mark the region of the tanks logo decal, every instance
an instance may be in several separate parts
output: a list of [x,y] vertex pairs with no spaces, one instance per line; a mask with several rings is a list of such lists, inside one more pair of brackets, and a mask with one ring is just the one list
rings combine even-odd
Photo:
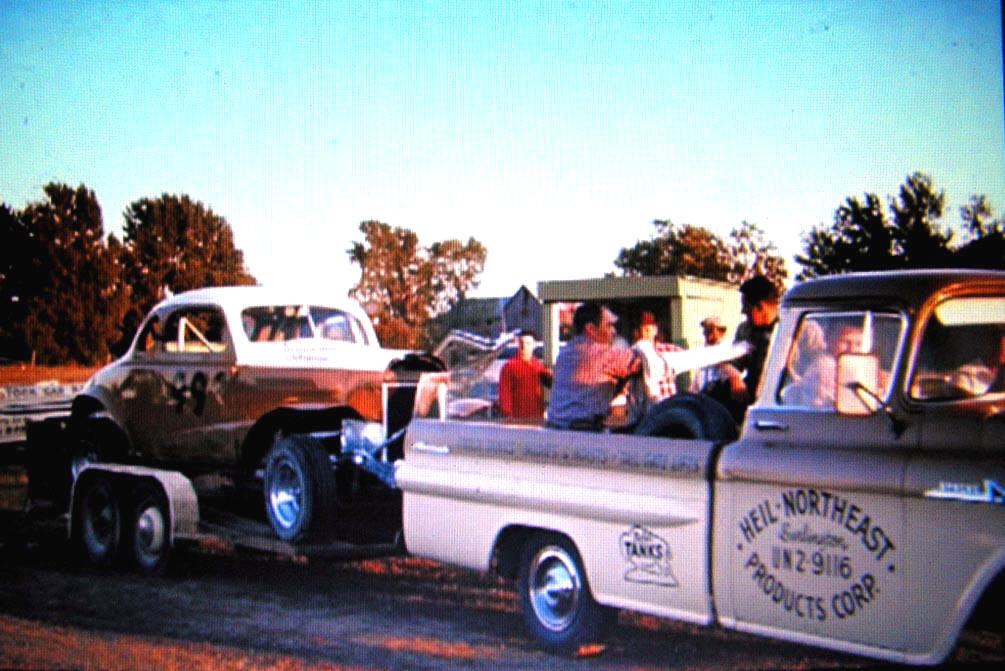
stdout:
[[621,554],[630,565],[623,578],[629,582],[652,584],[677,588],[679,584],[673,573],[671,565],[672,553],[666,541],[647,529],[639,525],[634,525],[631,529],[621,534],[619,540]]

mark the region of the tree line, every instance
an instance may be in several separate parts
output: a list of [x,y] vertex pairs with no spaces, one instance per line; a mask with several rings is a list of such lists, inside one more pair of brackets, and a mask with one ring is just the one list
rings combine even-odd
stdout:
[[51,182],[43,188],[45,198],[16,211],[0,202],[0,329],[0,358],[44,364],[99,364],[124,351],[145,313],[169,291],[178,292],[198,287],[228,284],[254,284],[256,280],[244,267],[243,253],[235,247],[232,230],[224,218],[187,196],[167,195],[137,200],[125,209],[122,240],[113,234],[105,235],[101,209],[94,192],[81,185],[75,188]]
[[[165,195],[137,200],[125,208],[122,241],[113,234],[105,235],[100,207],[92,190],[51,182],[43,188],[45,199],[16,211],[0,202],[0,358],[41,363],[99,364],[124,351],[144,314],[169,291],[178,292],[198,287],[256,283],[234,242],[232,229],[223,217],[185,195]],[[872,193],[849,197],[836,209],[832,223],[815,225],[801,237],[802,251],[793,258],[802,268],[796,280],[855,271],[948,267],[1005,269],[1005,222],[994,216],[985,196],[974,195],[960,210],[958,226],[944,226],[945,196],[926,174],[915,173],[906,177],[897,194],[884,201]],[[423,246],[414,232],[377,221],[364,221],[358,226],[363,238],[346,249],[350,261],[360,267],[360,279],[349,292],[371,312],[382,344],[389,347],[415,348],[430,346],[436,337],[433,318],[446,312],[477,285],[488,252],[478,240],[445,240]],[[724,239],[704,226],[677,223],[655,219],[653,236],[621,249],[613,263],[623,276],[686,275],[737,283],[754,274],[764,274],[780,285],[789,278],[786,263],[760,226],[744,221]]]

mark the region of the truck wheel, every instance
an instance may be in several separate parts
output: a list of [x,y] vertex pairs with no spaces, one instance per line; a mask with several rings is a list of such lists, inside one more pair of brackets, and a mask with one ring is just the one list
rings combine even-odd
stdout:
[[634,433],[638,435],[706,440],[721,442],[734,440],[738,434],[736,423],[729,411],[720,403],[711,397],[701,394],[682,393],[670,397],[652,407],[639,424]]
[[85,559],[95,565],[105,567],[111,566],[117,558],[121,534],[121,516],[118,499],[109,480],[104,477],[95,477],[87,479],[79,496],[74,518],[79,547]]
[[315,439],[301,435],[291,435],[278,440],[267,456],[265,466],[264,491],[266,512],[272,528],[281,540],[294,543],[306,541],[320,534],[334,501],[336,489],[334,474],[323,445]]
[[163,492],[158,486],[143,482],[135,490],[130,518],[130,556],[133,566],[145,574],[158,574],[164,571],[169,561],[171,548],[170,543],[170,511]]
[[563,654],[574,652],[579,646],[598,640],[612,620],[614,611],[598,604],[592,597],[578,552],[567,538],[550,534],[540,534],[531,538],[523,550],[518,578],[518,598],[525,623],[530,632],[545,649],[551,652]]

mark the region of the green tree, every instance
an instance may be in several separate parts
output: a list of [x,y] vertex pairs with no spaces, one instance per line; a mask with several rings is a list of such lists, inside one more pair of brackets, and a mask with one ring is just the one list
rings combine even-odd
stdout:
[[30,204],[12,218],[4,216],[4,238],[12,243],[4,253],[2,294],[6,306],[17,304],[6,317],[4,331],[24,348],[19,354],[34,353],[37,362],[47,364],[79,363],[84,364],[102,363],[109,358],[111,345],[121,338],[121,321],[129,300],[129,293],[122,281],[119,262],[122,246],[114,235],[105,238],[100,206],[93,192],[81,185],[75,189],[63,184],[51,183],[44,187],[46,201]]
[[650,239],[640,241],[631,247],[622,249],[614,262],[625,276],[685,275],[738,284],[754,274],[764,274],[780,285],[787,276],[784,259],[777,255],[774,244],[766,240],[763,231],[757,226],[746,221],[731,231],[728,242],[706,228],[688,224],[678,225],[668,220],[657,220],[653,222],[656,232]]
[[363,221],[358,228],[364,236],[363,242],[355,241],[347,252],[352,262],[358,264],[361,270],[360,280],[349,293],[367,307],[374,317],[375,328],[382,343],[389,347],[416,348],[428,344],[424,330],[430,319],[448,310],[477,285],[477,279],[483,269],[487,252],[480,242],[470,237],[466,244],[456,240],[436,242],[427,248],[420,245],[416,234],[408,229],[394,227],[378,221]]
[[255,284],[256,280],[245,268],[242,250],[236,249],[232,230],[226,220],[199,202],[192,201],[188,196],[164,194],[154,199],[145,198],[131,203],[124,212],[123,241],[127,252],[123,255],[124,277],[133,291],[133,303],[127,318],[127,328],[130,336],[149,309],[165,296],[165,289],[175,293],[200,287]]
[[32,276],[32,259],[37,256],[34,238],[30,234],[20,214],[5,204],[0,204],[0,285],[0,356],[16,360],[25,360],[31,355],[21,326],[24,322],[26,300],[38,280]]
[[831,226],[818,225],[802,237],[804,252],[795,258],[803,267],[797,278],[802,280],[831,274],[858,271],[950,267],[1005,268],[1005,238],[1002,222],[994,218],[984,196],[973,196],[969,204],[961,208],[962,234],[956,241],[952,230],[944,230],[940,223],[944,210],[945,194],[935,189],[930,178],[922,173],[914,173],[906,178],[897,198],[888,199],[889,217],[884,213],[880,200],[875,194],[864,194],[863,200],[851,196],[837,209]]

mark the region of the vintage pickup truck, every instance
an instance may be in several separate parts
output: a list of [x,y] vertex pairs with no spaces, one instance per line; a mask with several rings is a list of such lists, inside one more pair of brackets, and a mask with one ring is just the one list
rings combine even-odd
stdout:
[[973,614],[1000,608],[1005,562],[1005,272],[938,270],[846,275],[798,284],[786,294],[756,401],[746,415],[737,440],[726,439],[710,398],[688,395],[673,397],[654,410],[663,419],[645,424],[652,435],[559,431],[541,427],[421,419],[411,422],[395,477],[403,492],[405,542],[411,553],[516,579],[520,606],[531,633],[548,649],[562,653],[598,638],[616,607],[910,664],[933,664],[945,659]]

